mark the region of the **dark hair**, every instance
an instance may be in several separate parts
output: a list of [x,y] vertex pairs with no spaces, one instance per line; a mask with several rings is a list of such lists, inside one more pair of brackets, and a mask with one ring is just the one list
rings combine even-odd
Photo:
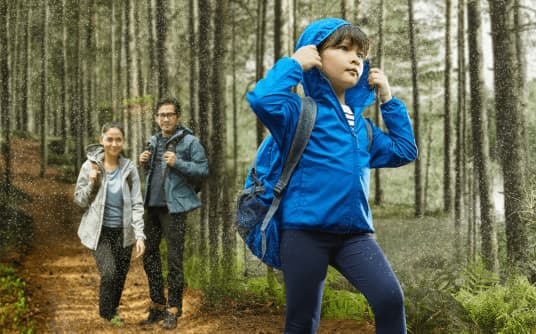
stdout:
[[119,129],[123,137],[125,137],[125,132],[122,123],[118,122],[106,122],[102,127],[101,131],[101,135],[105,134],[109,129],[115,128]]
[[163,98],[158,101],[156,107],[155,114],[157,114],[160,107],[164,105],[173,105],[175,110],[175,112],[178,116],[181,112],[181,107],[179,102],[177,99],[170,97],[166,97],[168,98]]
[[328,37],[318,46],[318,50],[321,51],[327,48],[335,46],[340,45],[344,40],[349,39],[352,46],[356,46],[360,48],[365,54],[368,54],[370,46],[370,42],[367,36],[358,26],[350,24],[342,26],[335,31]]

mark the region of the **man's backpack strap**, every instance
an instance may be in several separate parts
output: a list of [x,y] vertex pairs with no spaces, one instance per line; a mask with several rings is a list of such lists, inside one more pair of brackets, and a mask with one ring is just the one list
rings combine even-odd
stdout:
[[308,142],[316,120],[317,110],[316,102],[310,97],[307,96],[301,99],[301,110],[295,132],[288,155],[283,165],[282,172],[278,181],[274,188],[274,198],[261,226],[260,230],[262,234],[262,253],[265,254],[266,244],[265,231],[274,214],[275,214],[279,207],[281,199],[281,194],[286,187],[294,170],[297,165]]

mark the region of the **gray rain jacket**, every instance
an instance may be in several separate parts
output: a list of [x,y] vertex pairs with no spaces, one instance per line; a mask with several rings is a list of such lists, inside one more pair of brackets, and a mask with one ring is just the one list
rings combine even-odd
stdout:
[[[181,126],[177,126],[174,134],[166,141],[166,146],[176,141],[175,139],[182,137],[183,138],[174,145],[176,159],[172,167],[168,166],[165,161],[162,161],[165,178],[164,187],[165,197],[167,206],[170,213],[181,213],[190,211],[201,206],[201,201],[197,195],[193,185],[190,181],[195,179],[201,180],[207,177],[208,173],[208,163],[204,149],[198,138],[192,134],[191,130]],[[149,191],[151,187],[152,170],[155,163],[155,154],[152,154],[148,163],[143,165],[146,175],[146,188],[144,197],[146,205],[149,201]],[[155,152],[158,139],[161,134],[161,132],[152,136],[149,140],[148,144],[150,152]]]
[[[87,146],[87,159],[82,165],[75,189],[74,199],[75,203],[86,210],[82,218],[78,231],[78,235],[83,245],[93,250],[96,250],[101,232],[103,223],[104,209],[106,201],[107,179],[101,175],[105,175],[104,166],[104,148],[99,144]],[[143,215],[144,211],[140,187],[140,179],[136,167],[132,161],[120,156],[119,163],[119,167],[121,172],[123,200],[123,248],[131,245],[138,239],[146,239],[143,231],[144,225]],[[89,176],[93,163],[96,164],[101,171],[99,179],[95,185],[90,181]]]

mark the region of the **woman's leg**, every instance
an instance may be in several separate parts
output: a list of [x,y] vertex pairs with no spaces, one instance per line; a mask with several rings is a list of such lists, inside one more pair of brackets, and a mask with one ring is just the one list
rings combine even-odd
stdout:
[[115,260],[116,266],[116,277],[114,294],[113,299],[113,304],[116,310],[119,306],[121,297],[124,287],[131,260],[132,246],[123,247],[123,235],[122,230],[119,236],[118,234],[115,242],[114,253]]
[[112,229],[103,227],[97,248],[93,253],[100,275],[99,300],[99,312],[100,316],[108,320],[110,320],[116,313],[116,305],[114,305],[114,288],[116,277],[116,265],[112,250],[113,244],[113,234]]
[[286,291],[286,309],[285,334],[315,334],[319,324],[323,289],[329,261],[330,237],[321,233],[292,230],[284,230],[281,235],[280,252]]
[[333,266],[341,272],[367,299],[372,308],[375,315],[376,329],[376,333],[383,334],[391,334],[406,333],[404,301],[403,293],[397,278],[383,252],[371,234],[364,234],[346,238],[343,244],[335,256]]

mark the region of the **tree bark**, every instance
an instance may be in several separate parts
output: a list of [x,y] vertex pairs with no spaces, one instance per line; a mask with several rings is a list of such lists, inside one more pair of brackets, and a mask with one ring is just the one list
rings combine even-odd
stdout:
[[[196,97],[196,92],[195,85],[197,77],[197,62],[196,47],[195,40],[196,42],[195,19],[195,5],[194,0],[189,0],[189,6],[188,27],[189,35],[188,33],[189,45],[190,66],[189,69],[189,102],[190,127],[196,132],[198,128],[197,118]],[[233,60],[234,62],[234,55]],[[233,36],[234,39],[234,33]]]
[[[384,66],[383,61],[384,35],[383,31],[384,25],[384,0],[379,0],[378,27],[378,42],[376,58],[376,64],[379,68],[383,69]],[[375,185],[374,202],[375,205],[381,205],[383,201],[383,192],[381,184],[381,169],[378,168],[374,170],[374,181]],[[380,116],[381,110],[381,101],[377,97],[375,105],[374,120],[377,125],[380,126],[381,120]]]
[[[451,86],[450,82],[452,65],[451,64],[451,6],[451,0],[446,0],[445,27],[445,60],[444,83],[444,153],[443,180],[443,188],[444,212],[448,214],[452,212],[452,197],[451,174],[451,117],[450,104]],[[459,235],[460,229],[459,225],[455,228]]]
[[41,58],[40,81],[40,155],[40,177],[44,177],[48,160],[47,136],[48,126],[48,121],[46,104],[47,96],[47,18],[47,0],[42,0],[41,5],[41,39],[40,44]]
[[[465,147],[463,139],[464,123],[463,123],[465,111],[466,82],[465,65],[465,28],[464,24],[465,12],[465,0],[458,0],[458,14],[457,49],[458,65],[457,74],[458,78],[457,87],[457,101],[456,122],[455,129],[456,133],[455,156],[455,183],[454,206],[454,222],[456,234],[456,241],[460,243],[455,245],[455,249],[462,250],[461,243],[461,227],[464,220],[464,205],[463,207],[465,193],[464,184],[465,165],[462,160],[465,156]],[[457,258],[461,259],[461,254],[457,254]]]
[[[265,42],[266,20],[266,9],[267,5],[266,0],[259,0],[257,4],[257,28],[256,35],[257,33],[256,44],[256,72],[255,81],[257,82],[263,78],[264,74],[264,62]],[[257,146],[259,146],[264,138],[264,134],[265,130],[263,124],[258,118],[256,121],[256,132]]]
[[4,141],[1,148],[4,161],[4,179],[2,190],[5,194],[9,194],[11,190],[11,129],[9,117],[10,105],[9,82],[10,75],[9,71],[8,56],[7,23],[7,0],[0,0],[0,84],[0,98],[1,124],[4,135]]
[[525,203],[525,179],[523,173],[523,142],[521,133],[523,118],[523,114],[519,107],[519,96],[515,65],[516,61],[515,48],[515,37],[512,31],[512,0],[499,0],[495,1],[489,0],[494,60],[494,81],[497,143],[504,181],[504,197],[506,222],[507,258],[510,264],[519,269],[525,269],[527,258],[528,243],[527,236],[527,222],[522,215]]
[[[408,0],[409,34],[410,46],[410,51],[412,74],[413,107],[413,118],[414,134],[417,147],[420,147],[420,129],[419,108],[418,73],[418,66],[415,41],[415,32],[413,12],[413,0]],[[421,159],[419,155],[415,162],[415,214],[418,218],[423,215],[422,204],[422,184]]]
[[156,69],[154,60],[155,58],[155,54],[154,29],[152,11],[152,0],[147,0],[147,27],[148,45],[147,49],[149,65],[148,64],[147,85],[146,92],[151,95],[155,96],[154,87],[154,74]]
[[167,23],[166,14],[168,10],[167,0],[156,0],[156,57],[157,61],[158,83],[158,100],[168,95],[168,74],[166,60],[166,46],[165,46],[167,34]]
[[479,191],[480,205],[482,258],[487,269],[493,272],[498,272],[498,254],[494,213],[491,192],[491,180],[488,133],[487,124],[487,114],[484,109],[485,100],[484,91],[482,43],[481,10],[480,0],[469,0],[467,6],[468,23],[470,90],[470,102],[473,145],[474,164]]

